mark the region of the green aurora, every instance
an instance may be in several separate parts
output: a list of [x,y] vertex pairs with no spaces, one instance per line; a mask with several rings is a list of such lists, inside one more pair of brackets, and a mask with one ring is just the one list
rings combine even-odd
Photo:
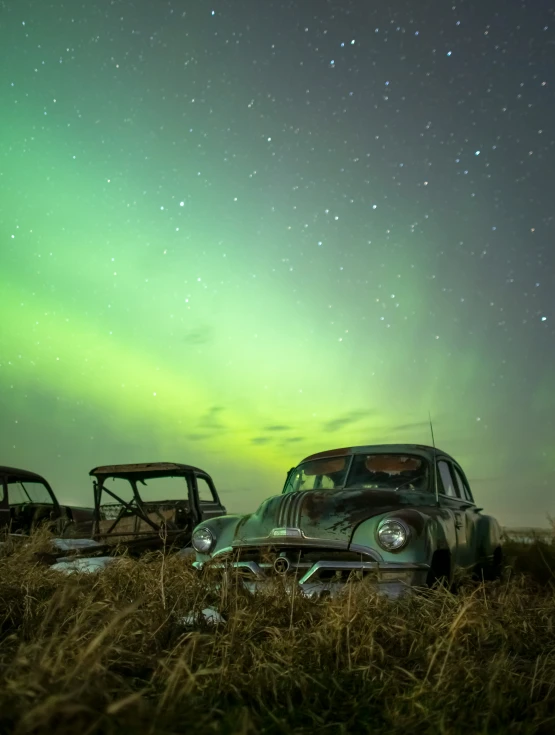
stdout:
[[[508,526],[544,525],[553,512],[555,387],[552,320],[541,320],[541,297],[527,298],[536,276],[521,265],[513,291],[506,285],[507,268],[498,268],[503,249],[495,238],[531,238],[529,223],[493,216],[489,195],[495,186],[476,172],[477,199],[462,198],[460,177],[450,190],[448,173],[429,174],[431,193],[422,185],[424,165],[401,188],[389,168],[395,157],[420,159],[406,118],[399,145],[379,154],[347,118],[344,130],[305,108],[295,116],[282,82],[269,75],[267,89],[255,78],[250,57],[263,52],[247,47],[231,72],[222,47],[205,59],[201,50],[217,43],[207,29],[213,18],[192,18],[197,31],[184,55],[198,59],[177,76],[168,71],[172,52],[182,48],[168,18],[159,18],[155,38],[166,38],[159,58],[153,41],[143,43],[143,66],[129,62],[139,42],[110,21],[108,2],[104,14],[86,13],[79,29],[23,1],[3,25],[5,64],[1,72],[0,267],[2,302],[0,337],[1,463],[44,473],[62,500],[91,504],[90,468],[107,463],[166,460],[195,464],[211,473],[230,511],[248,511],[282,487],[287,469],[311,452],[342,446],[394,442],[431,443],[428,412],[432,415],[437,445],[457,457],[469,476],[478,503]],[[372,151],[372,165],[354,161],[356,149]],[[384,119],[377,112],[372,127],[384,136]],[[145,36],[151,17],[135,21]],[[347,159],[352,176],[342,183]],[[491,249],[493,265],[480,252]]]

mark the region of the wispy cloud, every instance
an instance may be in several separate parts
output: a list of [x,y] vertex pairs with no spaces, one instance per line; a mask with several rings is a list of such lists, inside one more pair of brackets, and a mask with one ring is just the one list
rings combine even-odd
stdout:
[[323,426],[324,431],[334,432],[359,421],[364,418],[368,418],[374,414],[370,411],[354,411],[342,417],[328,421]]
[[259,436],[260,437],[255,437],[251,439],[251,443],[254,444],[260,445],[269,443],[272,439],[273,438],[269,437]]
[[205,344],[212,340],[213,336],[212,328],[208,327],[203,327],[201,328],[195,329],[187,331],[184,335],[183,340],[186,344],[192,345],[196,345]]
[[223,430],[227,427],[219,420],[220,414],[224,411],[224,407],[220,406],[213,406],[199,419],[198,426],[212,429]]
[[388,431],[393,432],[415,431],[416,430],[429,429],[430,425],[428,421],[420,421],[422,422],[417,422],[402,424],[395,426],[389,428]]

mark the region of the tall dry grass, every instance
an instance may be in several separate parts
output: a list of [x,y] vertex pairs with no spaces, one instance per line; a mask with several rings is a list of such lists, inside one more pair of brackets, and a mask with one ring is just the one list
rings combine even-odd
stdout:
[[[269,733],[504,733],[523,735],[555,733],[555,545],[508,546],[513,571],[501,582],[463,585],[456,595],[442,589],[390,602],[362,584],[352,585],[344,599],[318,603],[280,593],[252,598],[232,584],[224,593],[214,593],[183,559],[152,554],[139,560],[123,559],[98,575],[63,576],[37,561],[36,553],[47,551],[48,538],[38,533],[31,544],[7,544],[0,554],[0,732],[77,734],[128,733],[165,735],[198,732],[230,734]],[[215,627],[203,622],[193,630],[183,629],[182,618],[191,611],[216,604],[228,622]]]

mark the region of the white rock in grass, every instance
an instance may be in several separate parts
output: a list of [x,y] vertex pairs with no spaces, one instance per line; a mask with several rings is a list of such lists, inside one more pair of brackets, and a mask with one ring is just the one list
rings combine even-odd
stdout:
[[53,569],[65,573],[73,573],[77,572],[94,573],[103,570],[110,564],[116,561],[117,557],[104,556],[106,557],[84,558],[74,559],[67,557],[61,559],[50,567]]
[[57,549],[64,551],[75,550],[73,549],[93,548],[98,547],[100,544],[94,540],[85,538],[80,539],[66,538],[68,539],[58,538],[53,538],[51,544]]
[[200,614],[190,613],[181,619],[181,623],[186,626],[193,626],[199,623],[201,616],[204,617],[205,621],[211,624],[226,623],[225,619],[220,614],[220,613],[213,608],[204,608]]

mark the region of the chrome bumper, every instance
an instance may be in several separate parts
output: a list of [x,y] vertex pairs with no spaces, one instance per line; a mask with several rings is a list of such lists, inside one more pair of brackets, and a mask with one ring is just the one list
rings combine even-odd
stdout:
[[312,598],[327,596],[333,597],[345,590],[346,580],[323,578],[323,573],[336,572],[340,573],[358,572],[361,577],[370,577],[371,585],[390,596],[396,597],[414,586],[425,586],[430,565],[398,562],[354,561],[344,562],[323,560],[314,563],[299,577],[300,570],[293,568],[293,573],[279,574],[268,574],[272,565],[262,565],[252,561],[244,561],[228,563],[200,562],[193,562],[193,567],[201,572],[204,568],[231,570],[236,569],[243,570],[248,573],[242,576],[243,586],[251,592],[261,591],[277,578],[282,580],[290,591],[295,587],[302,594]]

